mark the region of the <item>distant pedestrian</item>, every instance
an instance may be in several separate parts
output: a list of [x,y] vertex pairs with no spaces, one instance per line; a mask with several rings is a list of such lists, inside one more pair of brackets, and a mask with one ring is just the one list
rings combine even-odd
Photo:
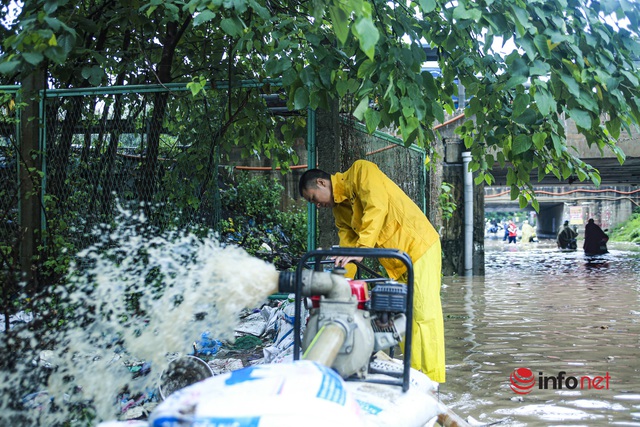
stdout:
[[508,222],[504,222],[503,224],[504,232],[503,241],[507,241],[507,240],[509,236],[509,232],[508,227],[509,227]]
[[508,243],[517,243],[517,236],[518,228],[515,223],[511,219],[508,224]]
[[584,243],[583,247],[585,254],[590,255],[604,254],[608,252],[606,245],[609,238],[607,234],[595,223],[592,217],[585,226],[585,230]]
[[536,241],[536,231],[534,227],[530,225],[528,220],[524,220],[521,230],[522,231],[522,235],[521,242],[524,244],[528,244],[532,242]]
[[558,233],[557,238],[557,245],[559,249],[568,250],[577,250],[577,243],[576,241],[578,234],[576,231],[569,226],[569,221],[565,220],[563,226],[562,230]]

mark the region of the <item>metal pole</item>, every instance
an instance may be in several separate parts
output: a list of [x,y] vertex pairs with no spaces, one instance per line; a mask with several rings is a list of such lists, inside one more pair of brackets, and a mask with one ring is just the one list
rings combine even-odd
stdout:
[[469,165],[471,160],[471,152],[462,152],[463,165],[464,185],[464,267],[465,275],[473,275],[473,183],[472,174],[469,169]]
[[[316,111],[308,107],[307,126],[307,161],[308,169],[312,169],[316,167],[317,162],[316,155]],[[307,214],[308,218],[307,227],[307,231],[308,235],[307,240],[307,250],[311,251],[316,249],[317,210],[315,205],[311,203],[307,203]]]

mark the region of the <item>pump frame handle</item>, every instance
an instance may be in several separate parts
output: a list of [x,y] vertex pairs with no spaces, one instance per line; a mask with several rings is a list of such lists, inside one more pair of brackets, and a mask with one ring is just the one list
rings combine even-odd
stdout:
[[403,262],[407,268],[407,285],[406,325],[402,382],[384,382],[388,384],[401,385],[403,392],[408,391],[410,384],[410,375],[413,309],[414,278],[413,265],[410,256],[402,251],[396,249],[374,248],[351,248],[334,246],[330,249],[319,249],[307,252],[300,258],[296,271],[295,300],[293,360],[299,360],[301,343],[301,327],[302,271],[310,258],[315,257],[316,270],[320,268],[322,262],[319,258],[327,256],[346,256],[380,258],[394,258]]

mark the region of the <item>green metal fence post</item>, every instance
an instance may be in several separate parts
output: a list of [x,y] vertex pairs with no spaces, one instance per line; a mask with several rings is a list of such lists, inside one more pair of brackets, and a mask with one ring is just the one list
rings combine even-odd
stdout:
[[[307,168],[310,169],[315,168],[317,163],[316,154],[316,111],[310,108],[308,109],[307,126]],[[315,205],[308,203],[307,208],[308,217],[307,228],[308,235],[307,242],[307,249],[310,251],[316,249],[317,210]]]

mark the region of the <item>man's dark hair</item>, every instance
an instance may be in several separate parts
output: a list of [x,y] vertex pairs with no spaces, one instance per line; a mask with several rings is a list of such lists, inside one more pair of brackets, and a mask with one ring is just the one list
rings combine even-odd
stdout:
[[309,169],[300,177],[299,184],[299,192],[300,196],[303,196],[303,191],[307,189],[317,187],[316,180],[319,178],[331,180],[331,176],[330,174],[320,169]]

